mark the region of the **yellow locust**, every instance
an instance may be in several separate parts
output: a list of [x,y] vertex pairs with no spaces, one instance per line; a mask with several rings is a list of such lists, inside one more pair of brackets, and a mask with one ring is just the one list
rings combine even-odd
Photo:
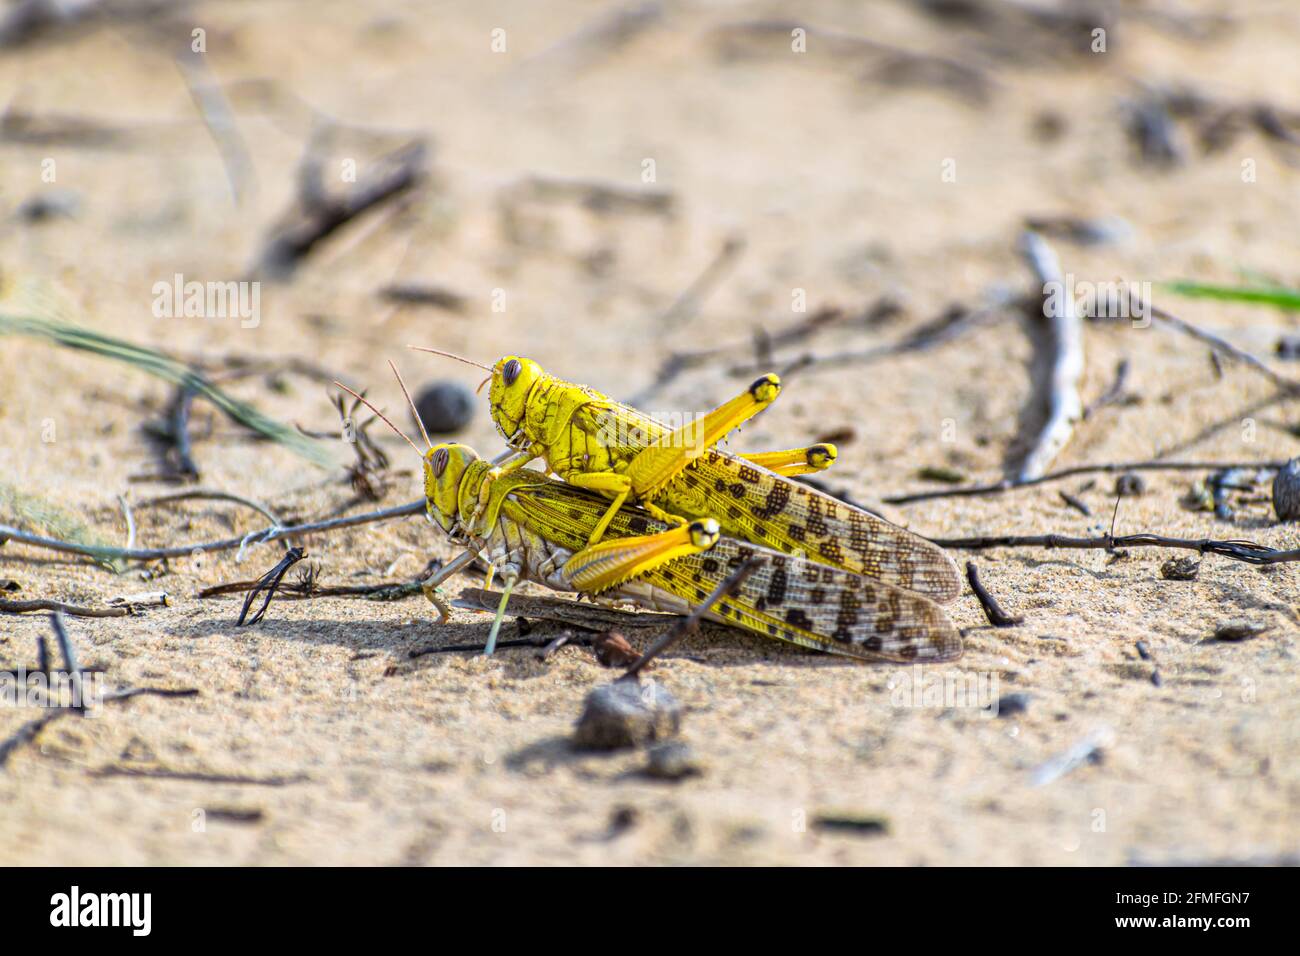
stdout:
[[772,403],[781,389],[776,375],[762,376],[740,395],[699,418],[671,428],[592,389],[555,378],[529,359],[506,355],[490,368],[489,403],[494,424],[515,453],[487,474],[478,514],[487,504],[491,483],[538,458],[570,485],[599,492],[608,501],[588,540],[598,542],[624,502],[634,502],[665,523],[711,518],[718,522],[723,534],[920,593],[941,603],[959,595],[962,583],[955,565],[940,547],[877,516],[794,480],[789,476],[827,466],[835,457],[835,447],[827,445],[754,455],[734,455],[714,447],[727,433]]
[[[437,585],[481,557],[503,579],[507,589],[487,644],[490,654],[510,592],[517,582],[527,580],[559,591],[575,591],[603,602],[624,602],[660,611],[690,612],[751,557],[763,562],[737,589],[719,600],[708,617],[757,634],[860,659],[934,663],[961,656],[961,638],[938,605],[920,595],[881,582],[719,534],[716,524],[708,518],[671,526],[639,510],[624,506],[608,516],[608,501],[600,495],[529,470],[516,470],[488,483],[485,507],[481,507],[485,483],[494,466],[463,444],[439,444],[422,453],[427,516],[466,550],[425,583],[425,593],[445,618],[449,610],[436,591]],[[607,531],[600,544],[587,544],[593,528],[607,516]]]

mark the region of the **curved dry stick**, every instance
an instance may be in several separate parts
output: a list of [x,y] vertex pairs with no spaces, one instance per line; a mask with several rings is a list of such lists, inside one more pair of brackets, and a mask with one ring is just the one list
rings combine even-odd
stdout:
[[279,527],[282,523],[278,516],[267,507],[252,499],[224,491],[204,489],[194,489],[151,498],[137,504],[138,508],[152,507],[160,504],[190,499],[211,500],[222,500],[240,504],[255,510]]
[[1090,473],[1119,473],[1148,470],[1195,471],[1219,471],[1238,468],[1276,471],[1285,466],[1286,462],[1202,462],[1149,460],[1137,462],[1120,462],[1073,466],[1048,473],[1030,481],[1018,482],[1007,480],[992,484],[967,486],[893,495],[880,498],[881,502],[892,505],[912,503],[940,498],[981,496],[997,494]]
[[[1082,320],[1064,282],[1057,257],[1045,240],[1035,232],[1027,231],[1021,237],[1021,251],[1043,286],[1045,314],[1050,321],[1055,353],[1051,372],[1048,397],[1048,418],[1022,464],[1018,474],[1018,482],[1024,482],[1041,477],[1072,436],[1074,424],[1082,418],[1084,409],[1078,388],[1084,369]],[[1050,309],[1047,304],[1056,299],[1056,307]]]
[[1119,536],[1112,535],[1085,538],[1054,534],[985,536],[966,538],[931,538],[932,542],[948,549],[979,550],[1003,547],[1040,547],[1050,549],[1095,549],[1111,551],[1127,547],[1160,547],[1174,549],[1194,550],[1202,554],[1214,554],[1257,565],[1264,565],[1300,561],[1300,549],[1282,551],[1247,541],[1231,541],[1212,539],[1189,539],[1168,537],[1149,533],[1139,533]]
[[264,543],[308,533],[331,530],[399,517],[424,513],[427,504],[423,498],[404,505],[378,511],[288,527],[273,526],[262,531],[238,537],[166,548],[148,549],[128,549],[82,545],[36,535],[5,525],[0,525],[0,540],[8,539],[53,551],[84,555],[100,559],[140,560],[145,561],[188,556],[198,551],[207,552],[239,549],[250,544]]

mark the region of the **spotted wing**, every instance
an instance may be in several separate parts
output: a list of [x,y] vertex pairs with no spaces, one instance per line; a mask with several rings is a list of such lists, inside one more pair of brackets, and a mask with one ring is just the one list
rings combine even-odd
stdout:
[[953,560],[938,546],[875,515],[737,457],[711,449],[696,459],[654,500],[664,510],[687,518],[714,517],[725,534],[792,554],[802,554],[813,561],[885,582],[942,602],[952,601],[961,592],[961,580]]
[[[745,630],[823,651],[864,659],[909,662],[940,662],[961,656],[961,638],[939,605],[918,594],[830,566],[725,537],[710,552],[678,558],[642,576],[640,580],[684,599],[688,604],[698,604],[750,557],[759,556],[767,560],[742,584],[738,594],[721,599],[713,610],[723,619]],[[518,518],[547,539],[578,551],[608,504],[601,496],[539,477],[513,490]],[[614,519],[609,532],[614,536],[648,534],[667,527],[642,512],[624,507]]]
[[723,619],[752,632],[823,651],[870,660],[884,660],[910,663],[949,661],[961,656],[961,637],[938,604],[915,593],[822,564],[760,548],[725,537],[709,552],[677,559],[645,575],[642,580],[698,604],[745,561],[756,554],[768,560],[741,584],[738,594],[722,598],[713,608]]

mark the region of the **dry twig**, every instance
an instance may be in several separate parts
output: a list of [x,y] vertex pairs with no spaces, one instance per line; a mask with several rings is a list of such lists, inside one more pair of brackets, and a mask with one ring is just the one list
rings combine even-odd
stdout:
[[1026,231],[1021,237],[1021,250],[1039,282],[1044,296],[1044,313],[1049,320],[1054,354],[1048,384],[1047,419],[1021,465],[1017,480],[1021,483],[1041,477],[1072,436],[1074,425],[1084,414],[1078,387],[1084,368],[1082,323],[1074,303],[1068,293],[1057,258],[1046,241],[1032,231]]
[[997,627],[1006,627],[1018,625],[1023,622],[1023,618],[1011,615],[1005,612],[999,603],[981,582],[976,565],[969,561],[965,564],[968,582],[974,594],[979,602],[990,625]]
[[713,592],[686,617],[673,626],[670,630],[637,660],[632,664],[620,679],[633,679],[655,658],[688,635],[697,631],[701,620],[710,613],[714,605],[727,596],[734,595],[741,584],[765,563],[766,559],[752,556],[715,588]]

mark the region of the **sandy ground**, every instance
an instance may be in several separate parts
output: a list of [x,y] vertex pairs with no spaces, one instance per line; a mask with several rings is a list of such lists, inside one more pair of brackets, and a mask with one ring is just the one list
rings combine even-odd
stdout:
[[[647,385],[668,352],[748,339],[794,322],[793,297],[861,312],[888,294],[904,307],[889,324],[847,323],[780,356],[854,350],[895,340],[948,308],[1030,288],[1014,243],[1026,215],[1122,216],[1129,238],[1099,247],[1052,240],[1066,270],[1082,280],[1265,279],[1295,286],[1300,175],[1255,131],[1206,156],[1187,137],[1188,162],[1168,171],[1137,164],[1119,110],[1141,83],[1186,83],[1225,103],[1264,98],[1298,108],[1300,11],[1284,3],[1178,4],[1181,17],[1233,13],[1199,40],[1158,17],[1125,17],[1102,55],[1060,56],[1037,31],[999,47],[1042,56],[1011,60],[981,31],[928,17],[914,3],[807,3],[807,23],[985,65],[995,85],[987,102],[864,76],[875,60],[833,55],[816,32],[801,56],[780,36],[749,58],[721,56],[712,27],[780,12],[780,4],[667,3],[658,22],[614,51],[561,43],[594,15],[584,3],[199,3],[164,26],[112,22],[0,55],[0,92],[13,110],[121,127],[129,138],[115,147],[0,141],[0,267],[9,309],[28,307],[186,355],[312,359],[399,407],[385,359],[396,358],[412,380],[478,382],[473,370],[402,349],[412,341],[488,360],[512,351],[621,397]],[[681,645],[652,675],[688,708],[683,730],[704,771],[676,784],[642,778],[645,754],[578,755],[566,743],[586,692],[613,677],[584,649],[408,657],[411,649],[483,640],[487,617],[465,612],[438,628],[424,600],[275,602],[262,625],[236,629],[237,598],[197,600],[199,587],[257,576],[279,557],[274,546],[112,573],[11,542],[0,550],[0,575],[22,585],[14,596],[99,604],[121,593],[166,588],[173,606],[126,619],[69,621],[84,663],[104,669],[108,685],[198,688],[199,696],[112,704],[95,720],[57,720],[0,769],[0,862],[12,864],[713,864],[1075,864],[1270,859],[1300,852],[1295,566],[1266,571],[1210,556],[1192,583],[1161,578],[1169,552],[994,551],[978,556],[985,581],[1024,625],[994,630],[967,594],[951,610],[967,639],[964,659],[924,675],[1030,696],[1026,711],[992,718],[977,706],[914,706],[905,668],[861,666],[712,627]],[[791,376],[784,398],[731,442],[738,449],[785,447],[851,427],[831,482],[861,496],[932,487],[917,470],[936,465],[995,481],[1023,447],[1043,358],[1034,321],[1009,311],[1006,320],[928,352]],[[28,340],[0,340],[0,478],[82,519],[105,541],[126,540],[118,494],[131,495],[141,546],[198,542],[256,530],[264,519],[226,501],[139,507],[171,487],[130,480],[158,465],[141,425],[163,415],[171,389],[132,369]],[[1296,455],[1295,402],[1244,412],[1272,394],[1265,378],[1237,365],[1216,373],[1203,346],[1170,331],[1089,325],[1083,401],[1101,396],[1126,357],[1135,401],[1103,408],[1082,424],[1058,464],[1169,457],[1266,462]],[[311,120],[308,105],[341,124],[325,173],[330,183],[414,135],[433,141],[433,179],[403,210],[362,217],[315,250],[290,284],[263,286],[259,327],[230,318],[154,318],[152,288],[158,281],[239,279],[291,195]],[[345,482],[247,434],[200,403],[194,417],[201,486],[251,495],[293,519],[331,514],[352,497]],[[898,509],[913,529],[932,535],[1106,531],[1114,479],[1100,475],[989,498],[943,499]],[[414,518],[305,540],[324,584],[406,579],[450,549],[433,528]],[[1178,503],[1198,474],[1150,473],[1145,495],[1122,502],[1115,530],[1235,538],[1294,548],[1296,529],[1274,523],[1263,485],[1228,523]],[[169,54],[206,29],[206,61],[230,96],[257,187],[236,207],[221,159]],[[526,202],[507,231],[501,196],[534,173],[672,192],[674,214],[586,211],[573,202]],[[323,384],[289,373],[240,379],[230,389],[277,418],[324,430],[337,424]],[[1293,316],[1163,296],[1163,304],[1265,356]],[[705,410],[745,385],[721,360],[684,374],[645,407],[655,411]],[[661,315],[734,235],[746,248],[691,319],[665,328]],[[376,292],[391,281],[440,283],[467,298],[464,314],[385,302]],[[2,666],[33,667],[45,615],[0,617]],[[76,214],[33,225],[13,214],[24,200],[56,189],[77,198]],[[1099,757],[1040,787],[1034,769],[1095,735]],[[1265,636],[1234,644],[1206,640],[1230,617],[1273,625]],[[501,448],[482,407],[462,438],[488,454]],[[869,832],[826,829],[820,817],[882,820]],[[411,501],[419,487],[404,476],[382,505]],[[380,435],[398,468],[415,466],[404,444]],[[0,712],[0,737],[33,716]],[[1079,493],[1093,517],[1064,506],[1060,491]]]

